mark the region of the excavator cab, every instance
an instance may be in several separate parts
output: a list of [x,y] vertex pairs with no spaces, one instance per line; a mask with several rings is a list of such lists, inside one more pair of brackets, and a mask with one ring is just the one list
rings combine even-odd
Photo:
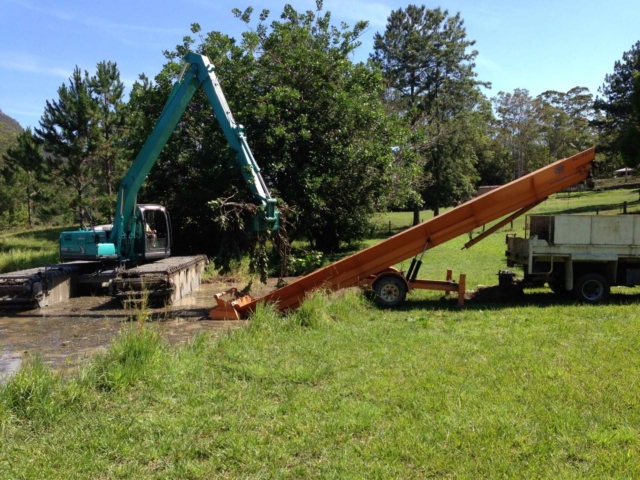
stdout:
[[165,207],[158,205],[138,205],[137,212],[134,248],[137,257],[146,260],[154,260],[169,257],[171,253],[172,239],[170,217]]

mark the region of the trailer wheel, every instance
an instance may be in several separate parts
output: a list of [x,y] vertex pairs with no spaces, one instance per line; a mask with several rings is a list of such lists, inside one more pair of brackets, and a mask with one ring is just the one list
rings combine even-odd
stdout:
[[604,301],[609,297],[610,291],[610,286],[606,278],[599,274],[593,273],[588,273],[581,276],[578,280],[574,288],[574,293],[579,300],[589,303],[598,303]]
[[396,276],[392,275],[386,275],[378,279],[374,284],[375,300],[378,305],[386,308],[395,307],[403,303],[406,297],[407,291],[407,287],[404,281]]

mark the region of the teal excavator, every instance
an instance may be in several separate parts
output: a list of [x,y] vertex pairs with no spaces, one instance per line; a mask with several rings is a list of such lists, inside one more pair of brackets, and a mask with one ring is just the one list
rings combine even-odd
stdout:
[[170,218],[165,208],[158,205],[137,205],[136,199],[141,186],[198,88],[202,86],[213,109],[217,119],[231,148],[236,152],[238,164],[246,182],[261,208],[253,223],[253,229],[260,231],[278,229],[279,213],[276,208],[276,201],[271,197],[247,142],[242,125],[236,124],[212,65],[205,56],[190,53],[185,56],[185,64],[181,74],[173,89],[153,130],[122,181],[118,193],[113,225],[85,228],[72,232],[63,232],[60,237],[60,259],[65,260],[113,260],[137,263],[169,257],[172,240]]
[[159,205],[137,204],[137,196],[143,183],[198,88],[202,87],[230,146],[235,152],[240,170],[258,205],[258,212],[250,226],[255,231],[278,230],[279,213],[249,147],[242,125],[236,123],[230,110],[212,64],[205,56],[189,52],[184,59],[184,67],[150,135],[123,179],[119,188],[113,225],[94,225],[76,230],[60,234],[60,252],[61,264],[0,275],[0,307],[40,307],[64,301],[78,292],[82,286],[107,287],[112,295],[125,299],[144,292],[169,304],[187,294],[199,285],[207,258],[203,255],[184,257],[171,257],[172,235],[170,217],[166,208]]

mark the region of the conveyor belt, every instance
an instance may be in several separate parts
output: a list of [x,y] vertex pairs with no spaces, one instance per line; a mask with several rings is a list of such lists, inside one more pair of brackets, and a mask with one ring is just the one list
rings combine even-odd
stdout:
[[234,318],[230,307],[237,312],[236,318],[245,316],[254,310],[258,302],[275,302],[279,310],[296,309],[307,293],[319,288],[335,290],[356,285],[363,279],[419,254],[426,249],[431,249],[471,230],[541,201],[551,195],[587,179],[595,156],[596,149],[592,148],[573,156],[556,162],[483,195],[362,251],[331,264],[260,298],[230,302],[227,306],[214,307],[209,314],[213,318]]

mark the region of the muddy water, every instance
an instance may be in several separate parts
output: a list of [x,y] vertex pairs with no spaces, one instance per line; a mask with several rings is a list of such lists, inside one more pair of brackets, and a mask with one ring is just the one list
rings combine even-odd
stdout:
[[[42,309],[18,312],[0,312],[0,382],[18,369],[23,361],[35,355],[40,355],[48,365],[55,369],[64,369],[75,366],[91,355],[106,348],[122,327],[136,320],[136,311],[122,309],[119,302],[109,297],[94,296],[74,298],[67,302]],[[243,321],[213,321],[208,319],[208,310],[214,306],[213,294],[233,287],[242,288],[245,284],[225,283],[202,284],[199,289],[173,305],[163,308],[149,309],[148,320],[158,325],[164,337],[173,344],[186,342],[199,332],[212,332],[215,336],[229,329],[239,327]],[[266,286],[260,284],[252,290],[251,295],[258,296],[275,289],[275,280],[271,280]]]

